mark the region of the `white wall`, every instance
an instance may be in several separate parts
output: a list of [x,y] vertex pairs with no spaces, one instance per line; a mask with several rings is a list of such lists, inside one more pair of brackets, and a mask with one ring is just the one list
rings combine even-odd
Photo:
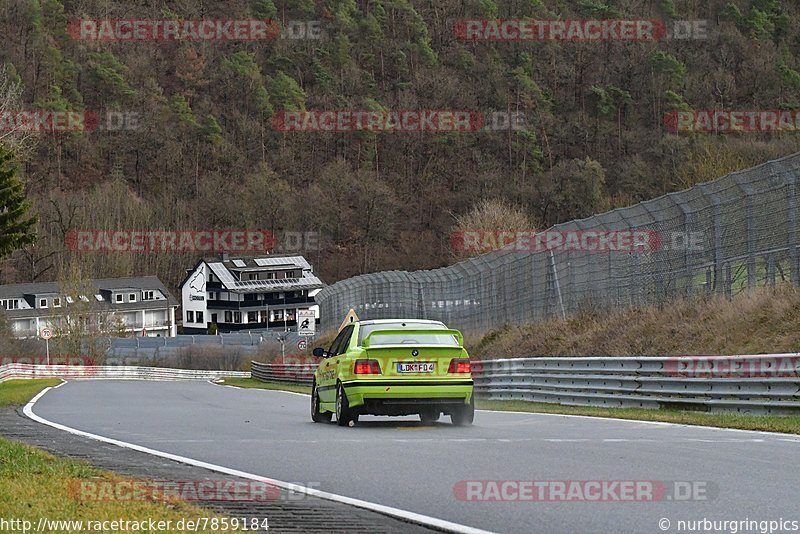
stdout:
[[[181,298],[183,315],[182,320],[183,325],[187,327],[201,328],[205,328],[210,319],[207,308],[207,303],[206,280],[208,279],[210,270],[205,263],[201,263],[197,268],[187,279],[186,283],[182,288],[182,293]],[[196,313],[199,311],[203,313],[203,323],[186,323],[186,311],[193,311],[196,321]]]

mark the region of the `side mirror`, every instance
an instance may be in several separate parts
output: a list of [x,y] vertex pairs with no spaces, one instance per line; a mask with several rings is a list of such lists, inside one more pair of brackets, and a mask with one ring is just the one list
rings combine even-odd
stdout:
[[320,358],[325,357],[325,349],[321,347],[315,347],[312,352],[313,356],[318,357]]

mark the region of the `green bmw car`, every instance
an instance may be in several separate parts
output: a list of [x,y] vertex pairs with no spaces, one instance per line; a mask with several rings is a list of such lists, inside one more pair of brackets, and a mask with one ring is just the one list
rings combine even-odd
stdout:
[[313,422],[330,422],[335,414],[338,426],[354,425],[361,414],[396,416],[418,415],[423,422],[436,422],[442,414],[449,415],[454,425],[470,425],[474,418],[473,384],[469,356],[463,346],[463,337],[459,331],[448,329],[442,322],[412,319],[374,320],[353,322],[344,327],[328,349],[316,348],[312,354],[322,359],[314,375],[311,399],[311,413]]

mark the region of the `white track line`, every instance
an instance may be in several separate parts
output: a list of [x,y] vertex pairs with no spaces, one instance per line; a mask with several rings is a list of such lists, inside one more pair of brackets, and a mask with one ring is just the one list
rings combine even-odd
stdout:
[[52,388],[48,387],[41,391],[24,407],[23,412],[26,416],[35,421],[66,432],[129,449],[226,474],[233,476],[266,483],[291,491],[372,511],[398,519],[447,532],[462,534],[491,534],[491,532],[404,510],[354,498],[339,495],[265,477],[209,463],[152,449],[126,442],[82,431],[44,419],[33,412],[33,407],[38,400]]

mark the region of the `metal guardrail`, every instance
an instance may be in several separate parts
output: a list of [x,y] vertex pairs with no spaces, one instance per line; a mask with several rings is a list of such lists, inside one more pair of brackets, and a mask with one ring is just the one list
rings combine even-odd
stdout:
[[478,397],[494,400],[513,400],[585,406],[695,409],[744,413],[797,413],[800,408],[800,354],[774,354],[706,357],[554,357],[487,360],[473,361],[473,374]]
[[254,379],[265,382],[272,382],[285,384],[304,385],[310,386],[312,382],[314,372],[316,369],[317,365],[312,363],[304,364],[269,364],[253,361],[251,363],[251,375]]
[[234,371],[218,371],[160,368],[156,367],[126,366],[95,366],[73,365],[38,365],[13,363],[0,366],[0,382],[13,379],[48,378],[81,379],[123,379],[146,380],[213,380],[221,378],[250,378],[250,372]]

